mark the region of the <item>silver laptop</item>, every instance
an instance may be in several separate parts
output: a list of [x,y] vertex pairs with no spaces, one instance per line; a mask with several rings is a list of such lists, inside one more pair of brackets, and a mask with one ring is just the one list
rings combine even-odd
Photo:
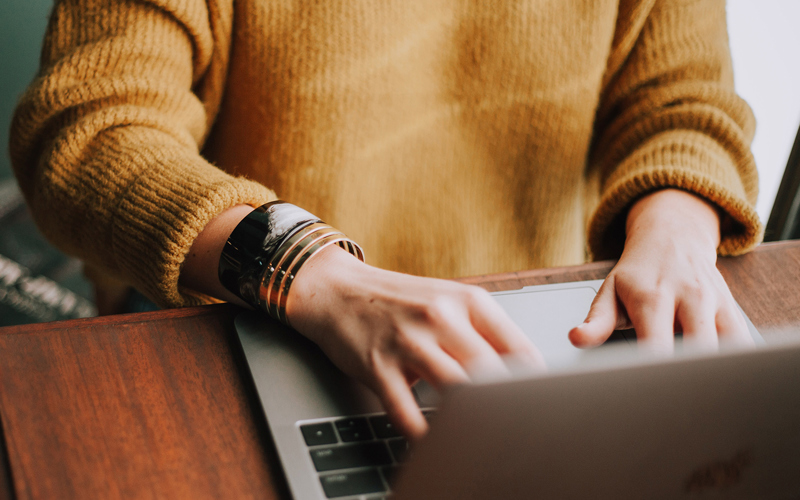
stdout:
[[[761,361],[766,349],[705,358],[689,357],[645,364],[635,356],[634,339],[618,332],[613,355],[598,357],[598,352],[575,349],[565,334],[583,320],[602,280],[530,287],[493,295],[541,350],[551,370],[547,374],[522,375],[513,380],[484,383],[457,389],[440,403],[438,395],[423,383],[414,387],[419,404],[431,421],[431,434],[410,454],[407,442],[391,427],[376,397],[368,389],[339,372],[310,341],[254,312],[238,316],[236,328],[294,499],[364,499],[397,498],[488,498],[660,496],[674,498],[675,487],[689,495],[739,487],[734,480],[715,480],[717,470],[742,469],[741,477],[768,466],[773,474],[752,473],[758,491],[767,492],[762,478],[785,477],[785,466],[800,471],[800,375],[800,348],[794,351],[795,372],[766,371],[774,363]],[[787,492],[800,493],[800,476],[793,485],[783,480]],[[768,455],[773,450],[784,459],[784,470]],[[771,395],[769,400],[751,406],[757,395]],[[793,445],[781,453],[774,440]],[[699,479],[687,480],[685,467],[696,473]],[[755,341],[764,342],[748,321]],[[736,362],[720,362],[739,355]],[[772,393],[757,384],[773,387]],[[695,373],[691,381],[683,373]]]

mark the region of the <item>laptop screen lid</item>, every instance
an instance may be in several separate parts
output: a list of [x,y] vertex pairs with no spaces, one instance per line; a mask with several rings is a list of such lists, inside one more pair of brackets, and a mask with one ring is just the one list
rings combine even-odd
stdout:
[[644,364],[640,361],[622,366],[551,373],[507,382],[480,384],[455,389],[445,397],[427,435],[399,476],[396,500],[426,499],[629,498],[800,498],[800,341],[789,344],[761,346],[755,349],[711,355],[691,355]]

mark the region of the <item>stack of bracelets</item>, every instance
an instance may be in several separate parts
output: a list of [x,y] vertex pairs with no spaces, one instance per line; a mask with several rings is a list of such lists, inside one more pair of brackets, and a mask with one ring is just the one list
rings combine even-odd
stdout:
[[257,208],[243,219],[229,236],[222,253],[219,265],[219,278],[224,287],[249,304],[287,325],[286,305],[292,283],[302,265],[318,251],[332,244],[336,244],[363,262],[364,258],[362,249],[345,235],[301,208],[282,201],[274,201]]

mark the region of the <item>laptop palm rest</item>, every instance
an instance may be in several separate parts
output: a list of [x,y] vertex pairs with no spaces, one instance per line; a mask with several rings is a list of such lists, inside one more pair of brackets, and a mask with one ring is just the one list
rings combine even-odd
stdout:
[[242,313],[236,319],[236,329],[270,424],[293,424],[300,419],[318,418],[381,411],[382,407],[377,397],[363,385],[350,378],[337,369],[315,344],[296,332],[264,317],[262,313]]

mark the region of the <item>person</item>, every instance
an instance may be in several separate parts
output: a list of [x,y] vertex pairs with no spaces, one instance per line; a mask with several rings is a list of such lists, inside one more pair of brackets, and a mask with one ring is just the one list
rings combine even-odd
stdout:
[[[44,45],[41,70],[20,101],[12,124],[11,153],[17,179],[43,232],[65,251],[79,256],[92,268],[130,284],[165,308],[199,304],[218,299],[259,304],[263,275],[277,283],[273,296],[290,289],[272,312],[318,344],[339,367],[374,388],[399,429],[415,438],[427,429],[409,388],[420,377],[439,387],[467,380],[470,366],[501,367],[500,354],[511,354],[541,363],[536,349],[484,291],[443,278],[576,264],[591,258],[620,258],[599,292],[586,321],[568,334],[581,348],[601,344],[615,328],[633,326],[644,346],[671,351],[674,331],[714,347],[720,338],[748,340],[743,320],[715,263],[717,256],[745,253],[759,242],[763,230],[756,214],[757,174],[749,146],[755,129],[751,111],[734,93],[723,0],[627,0],[599,2],[511,1],[507,2],[398,0],[392,1],[269,2],[260,0],[60,0],[55,3]],[[241,259],[240,246],[256,226],[267,250],[275,209],[303,208],[303,225],[322,219],[352,240],[333,236],[296,270],[268,268],[275,252]],[[352,257],[362,247],[370,266]],[[279,198],[288,202],[252,211]]]

